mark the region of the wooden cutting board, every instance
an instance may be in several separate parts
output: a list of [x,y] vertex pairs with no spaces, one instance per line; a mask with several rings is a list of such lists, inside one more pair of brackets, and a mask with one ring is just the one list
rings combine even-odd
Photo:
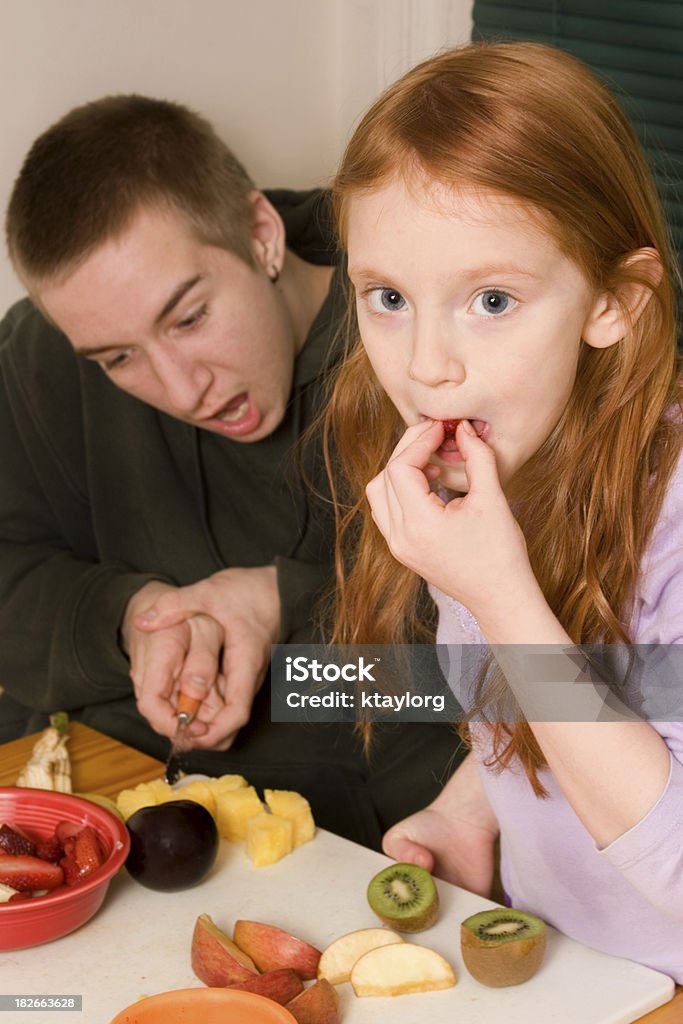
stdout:
[[[121,789],[160,777],[164,770],[164,764],[78,722],[71,722],[69,726],[68,750],[72,769],[72,792],[92,792],[115,797]],[[30,756],[39,733],[0,745],[0,786],[13,786],[21,770]]]

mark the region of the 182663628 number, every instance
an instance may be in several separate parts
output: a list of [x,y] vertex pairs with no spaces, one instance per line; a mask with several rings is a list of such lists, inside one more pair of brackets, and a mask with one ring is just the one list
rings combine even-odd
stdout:
[[0,1010],[82,1010],[82,995],[38,995],[16,994],[0,996]]

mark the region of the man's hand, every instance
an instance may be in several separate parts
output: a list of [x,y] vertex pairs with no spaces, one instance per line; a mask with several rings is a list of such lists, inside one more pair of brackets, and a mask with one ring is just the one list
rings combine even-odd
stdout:
[[[197,747],[227,750],[238,730],[248,722],[254,698],[263,681],[269,664],[271,644],[278,641],[280,626],[280,606],[275,567],[268,567],[226,569],[188,587],[176,588],[160,585],[163,589],[149,595],[150,599],[145,606],[138,600],[131,616],[133,628],[150,639],[173,635],[174,630],[210,620],[219,628],[222,638],[222,651],[217,670],[211,679],[209,670],[204,673],[207,697],[197,717],[197,729],[193,734]],[[184,691],[197,695],[201,672],[196,670],[200,654],[210,656],[212,649],[206,637],[202,637],[192,654],[194,685],[182,685]],[[199,736],[198,727],[203,722],[207,730]]]
[[220,625],[207,616],[198,616],[153,634],[146,633],[136,628],[133,621],[137,612],[148,607],[150,602],[176,589],[162,583],[150,582],[135,594],[128,603],[121,628],[122,645],[129,657],[131,666],[130,674],[133,682],[138,708],[154,729],[162,735],[171,736],[175,730],[178,693],[182,691],[203,701],[188,732],[197,741],[205,736],[224,702],[220,696],[221,678],[220,670],[223,635]]

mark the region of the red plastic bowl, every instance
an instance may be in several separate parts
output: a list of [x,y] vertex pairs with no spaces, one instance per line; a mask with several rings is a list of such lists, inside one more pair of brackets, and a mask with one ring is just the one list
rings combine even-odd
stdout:
[[67,794],[31,788],[0,787],[0,823],[23,826],[43,839],[49,837],[60,820],[90,825],[97,833],[106,857],[104,864],[79,885],[62,888],[44,896],[12,903],[0,903],[0,950],[20,949],[51,941],[73,931],[94,916],[104,900],[111,879],[123,864],[129,851],[130,841],[125,824],[106,809],[85,799]]

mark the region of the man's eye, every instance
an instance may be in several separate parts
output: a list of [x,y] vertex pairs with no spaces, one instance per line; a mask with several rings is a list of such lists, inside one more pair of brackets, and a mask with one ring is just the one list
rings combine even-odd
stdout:
[[182,329],[187,329],[196,326],[205,316],[207,312],[207,307],[203,304],[199,309],[193,312],[178,322],[177,326]]
[[104,361],[101,364],[106,371],[110,372],[120,368],[126,364],[129,358],[129,353],[123,352]]
[[388,312],[397,312],[403,310],[407,305],[405,300],[399,291],[392,288],[376,288],[369,291],[368,300],[371,309],[375,312],[381,313]]
[[502,291],[491,289],[487,289],[475,297],[473,304],[473,309],[476,314],[489,316],[494,315],[499,315],[508,311],[512,308],[515,301],[510,295]]

